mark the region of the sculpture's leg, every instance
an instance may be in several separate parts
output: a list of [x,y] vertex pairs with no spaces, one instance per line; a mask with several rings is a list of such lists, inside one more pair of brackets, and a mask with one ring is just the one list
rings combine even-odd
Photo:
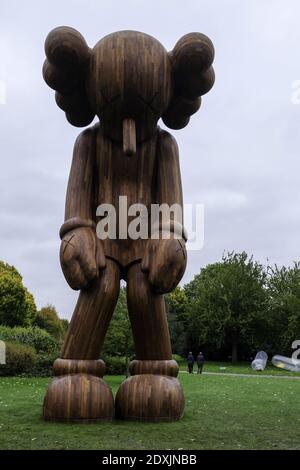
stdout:
[[53,367],[55,376],[48,388],[44,401],[43,414],[45,419],[57,421],[74,421],[78,422],[108,420],[112,419],[114,415],[114,404],[111,390],[102,378],[105,371],[105,364],[99,357],[109,323],[118,298],[119,288],[119,267],[111,260],[107,259],[107,267],[100,273],[100,277],[88,289],[81,291],[66,337],[61,354],[61,358],[56,360]]
[[183,415],[184,399],[182,388],[177,378],[179,368],[176,361],[172,360],[171,346],[163,296],[154,294],[146,277],[141,271],[140,262],[130,267],[127,278],[127,300],[130,319],[132,326],[137,360],[131,361],[130,368],[131,376],[121,384],[116,397],[116,417],[123,419],[129,419],[149,421],[163,421],[179,419]]

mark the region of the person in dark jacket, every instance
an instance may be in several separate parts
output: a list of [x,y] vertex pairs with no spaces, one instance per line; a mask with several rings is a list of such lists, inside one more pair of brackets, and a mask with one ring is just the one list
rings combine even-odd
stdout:
[[187,359],[188,371],[190,374],[193,373],[194,359],[192,352],[189,352]]
[[202,374],[202,372],[205,360],[204,354],[201,352],[199,352],[199,353],[196,360],[197,362],[198,369],[197,373],[200,374]]

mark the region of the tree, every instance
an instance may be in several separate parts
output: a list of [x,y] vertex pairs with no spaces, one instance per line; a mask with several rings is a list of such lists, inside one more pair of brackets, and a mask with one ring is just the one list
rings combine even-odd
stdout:
[[15,267],[14,266],[4,262],[0,260],[0,275],[2,274],[6,274],[8,273],[14,276],[20,280],[21,281],[22,281],[22,277]]
[[105,340],[103,351],[104,355],[117,356],[125,357],[128,363],[130,358],[134,355],[134,347],[131,327],[128,315],[126,295],[126,290],[123,286],[120,290],[119,298],[114,312],[112,320],[109,326]]
[[57,339],[62,339],[64,332],[64,327],[61,319],[60,319],[54,306],[49,304],[38,311],[35,322],[36,326],[46,330],[51,335]]
[[269,315],[272,332],[272,348],[274,353],[281,354],[291,355],[291,349],[293,341],[300,339],[300,263],[295,263],[290,267],[280,267],[269,268],[268,288],[269,294]]
[[187,307],[187,297],[184,289],[178,286],[173,291],[165,296],[167,314],[169,327],[173,353],[183,355],[186,351],[187,346],[186,335],[186,330],[188,322]]
[[63,335],[65,335],[69,327],[70,322],[69,321],[68,319],[63,318],[62,320],[61,318],[61,323],[63,331]]
[[18,326],[28,326],[32,324],[36,315],[36,306],[32,295],[23,284],[22,277],[15,267],[0,261],[0,324],[6,325],[11,327]]
[[201,345],[205,344],[212,348],[219,349],[230,343],[233,364],[238,361],[238,347],[246,343],[249,348],[254,347],[263,340],[267,327],[267,292],[265,287],[266,281],[266,273],[262,265],[256,262],[244,252],[239,254],[233,252],[223,256],[222,262],[211,264],[202,269],[200,273],[184,289],[186,294],[189,318],[188,327],[188,334],[191,347],[196,350]]
[[37,310],[33,295],[25,288],[25,295],[26,309],[26,313],[25,315],[27,320],[27,324],[30,324],[28,325],[34,324],[37,313]]

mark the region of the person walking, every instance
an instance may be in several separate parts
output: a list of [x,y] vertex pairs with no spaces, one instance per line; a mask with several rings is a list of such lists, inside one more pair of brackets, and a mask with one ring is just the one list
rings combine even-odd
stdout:
[[197,374],[202,374],[202,372],[205,360],[204,354],[201,352],[199,352],[199,353],[196,360],[197,362],[198,369]]
[[187,359],[188,371],[190,374],[193,373],[194,362],[194,358],[192,352],[189,352]]

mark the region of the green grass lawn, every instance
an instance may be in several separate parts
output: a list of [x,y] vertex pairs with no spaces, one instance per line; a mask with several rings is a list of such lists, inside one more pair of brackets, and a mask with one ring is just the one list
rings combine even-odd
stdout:
[[[300,449],[300,381],[296,380],[258,378],[215,376],[201,376],[180,373],[180,379],[184,388],[186,400],[185,415],[181,421],[172,423],[141,423],[116,421],[112,423],[71,425],[44,422],[41,415],[42,403],[49,379],[39,378],[0,378],[0,449],[147,449]],[[106,378],[115,392],[123,377],[112,376]]]

